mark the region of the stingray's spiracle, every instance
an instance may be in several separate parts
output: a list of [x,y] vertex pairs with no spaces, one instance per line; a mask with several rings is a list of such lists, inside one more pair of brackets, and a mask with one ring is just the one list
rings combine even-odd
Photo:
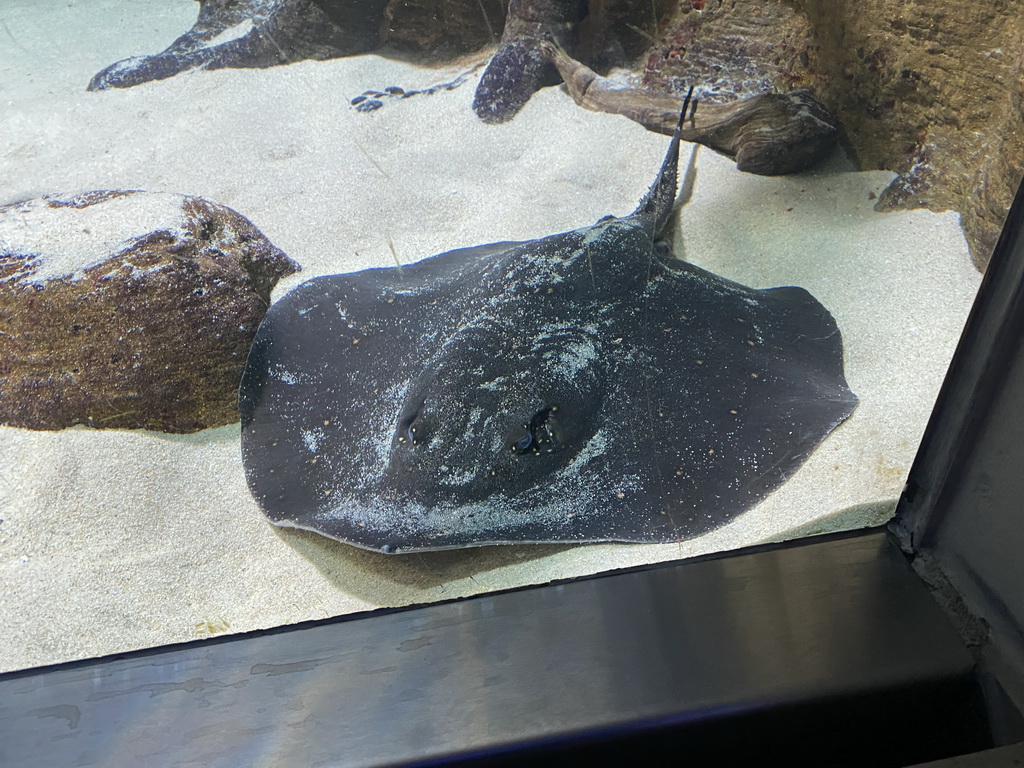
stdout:
[[557,420],[552,416],[559,408],[553,404],[542,409],[533,416],[528,424],[523,425],[524,432],[510,447],[511,452],[517,455],[535,455],[554,452],[559,446]]

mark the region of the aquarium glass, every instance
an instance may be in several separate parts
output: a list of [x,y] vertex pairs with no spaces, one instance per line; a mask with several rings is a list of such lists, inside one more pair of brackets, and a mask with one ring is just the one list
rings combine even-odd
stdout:
[[6,629],[0,672],[388,607],[419,604],[885,522],[893,512],[1015,188],[1024,140],[1013,122],[1020,85],[1020,20],[1005,9],[910,0],[839,4],[826,0],[617,0],[592,6],[565,0],[2,0],[0,15],[0,621]]

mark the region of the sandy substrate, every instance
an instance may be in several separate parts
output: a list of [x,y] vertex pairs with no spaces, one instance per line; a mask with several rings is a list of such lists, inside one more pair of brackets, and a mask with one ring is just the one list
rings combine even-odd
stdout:
[[[517,546],[391,557],[365,552],[306,533],[272,528],[247,492],[240,460],[238,425],[187,436],[77,429],[50,434],[0,427],[0,671],[389,606],[425,602],[736,547],[805,533],[861,526],[885,519],[899,493],[977,286],[956,214],[872,212],[872,199],[892,177],[887,172],[851,173],[839,161],[817,173],[782,179],[741,175],[729,161],[704,151],[694,200],[684,212],[679,248],[690,261],[753,287],[802,284],[833,312],[845,338],[848,381],[862,403],[796,476],[759,507],[711,535],[677,545]],[[0,203],[51,193],[120,188],[196,194],[240,211],[305,269],[280,285],[275,296],[314,275],[394,264],[388,240],[406,263],[455,247],[541,236],[590,224],[603,215],[629,213],[653,178],[668,142],[623,118],[582,111],[558,88],[543,90],[509,125],[485,126],[469,110],[478,72],[457,90],[392,102],[368,115],[349,108],[348,99],[369,88],[420,88],[452,79],[475,61],[431,71],[374,56],[253,71],[197,72],[123,91],[87,93],[84,87],[96,70],[125,56],[157,52],[191,25],[198,6],[191,0],[4,1],[0,19]]]

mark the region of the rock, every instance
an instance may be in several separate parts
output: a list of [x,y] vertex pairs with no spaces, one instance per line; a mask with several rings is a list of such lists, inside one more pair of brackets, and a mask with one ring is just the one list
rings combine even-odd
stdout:
[[1017,2],[964,3],[952,0],[863,0],[857,3],[837,3],[824,0],[795,0],[810,21],[819,47],[809,52],[805,78],[840,116],[858,163],[864,169],[888,168],[901,174],[879,199],[878,209],[917,208],[958,211],[976,266],[985,269],[1024,170],[1024,124],[1020,121],[1024,100],[1024,17]]
[[504,11],[500,0],[202,0],[196,24],[160,53],[128,58],[106,67],[92,78],[88,90],[131,87],[149,81],[165,79],[190,69],[262,68],[309,59],[322,60],[370,52],[387,43],[395,49],[423,54],[425,59],[460,56],[495,41],[501,35]]
[[545,42],[557,44],[561,48],[574,48],[577,22],[580,12],[580,0],[510,0],[501,41],[479,83],[474,97],[473,108],[480,119],[489,123],[501,123],[512,119],[539,88],[557,83],[559,77],[554,67],[541,52],[541,44]]
[[502,34],[507,0],[389,0],[384,11],[384,21],[381,31],[381,42],[392,48],[421,56],[428,62],[449,60],[496,44]]
[[539,40],[552,39],[572,50],[579,29],[580,49],[591,62],[606,56],[609,45],[624,56],[638,54],[637,40],[647,37],[672,0],[615,0],[613,4],[593,3],[581,20],[582,0],[202,0],[196,24],[160,53],[129,58],[108,66],[91,79],[89,90],[124,88],[171,77],[186,70],[234,67],[268,67],[308,59],[327,59],[379,50],[417,55],[425,64],[449,60],[500,42],[499,47],[482,78],[474,106],[481,118],[491,123],[510,120],[537,88],[558,82],[554,68],[538,53]]
[[100,428],[141,428],[181,434],[237,422],[237,387],[254,333],[268,306],[272,288],[279,279],[300,267],[274,246],[246,219],[229,208],[190,196],[132,191],[97,191],[74,196],[51,196],[0,206],[0,424],[51,431],[79,424]]
[[807,83],[800,82],[793,72],[802,70],[801,53],[813,44],[810,21],[789,4],[773,0],[729,0],[710,0],[698,11],[692,2],[681,2],[674,18],[667,22],[639,68],[642,85],[656,92],[682,94],[692,84],[700,100],[721,103],[769,92],[786,92]]
[[386,0],[363,0],[359,2],[327,0],[201,0],[200,12],[195,25],[163,51],[155,55],[131,57],[108,66],[94,76],[88,86],[89,91],[129,87],[150,81],[164,79],[190,69],[245,68],[261,68],[307,59],[321,60],[368,52],[380,45],[379,28]]

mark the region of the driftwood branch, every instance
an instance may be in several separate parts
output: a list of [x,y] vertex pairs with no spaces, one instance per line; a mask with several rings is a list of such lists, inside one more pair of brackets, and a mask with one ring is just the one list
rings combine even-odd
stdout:
[[[701,102],[693,116],[685,121],[681,136],[684,140],[701,144],[735,160],[740,170],[763,175],[779,175],[801,171],[813,165],[832,152],[837,140],[838,130],[836,120],[807,89],[799,89],[785,94],[765,93],[725,103]],[[678,121],[683,99],[671,96],[659,95],[626,86],[599,75],[547,40],[540,44],[542,54],[557,67],[573,100],[587,109],[624,115],[653,131],[671,135]]]

